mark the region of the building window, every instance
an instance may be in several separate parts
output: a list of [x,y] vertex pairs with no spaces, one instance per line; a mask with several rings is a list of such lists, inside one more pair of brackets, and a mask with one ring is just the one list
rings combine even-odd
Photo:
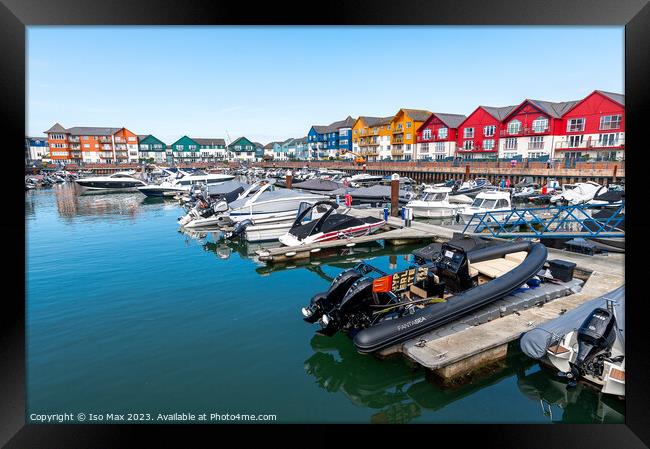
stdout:
[[412,122],[406,122],[406,128],[411,128]]
[[605,116],[601,117],[600,121],[600,125],[599,130],[605,130],[616,129],[620,128],[622,116],[620,115],[611,115],[609,116]]
[[532,128],[534,132],[539,133],[544,132],[548,130],[548,120],[546,117],[540,116],[532,122]]
[[[467,150],[472,150],[474,146],[474,141],[472,140],[465,140],[463,146],[464,149]],[[474,130],[471,128],[470,128],[470,129]]]
[[422,135],[423,139],[431,139],[431,130],[430,128],[426,128],[425,130],[424,128]]
[[90,144],[84,144],[84,146],[83,144],[84,148],[90,148]]
[[443,142],[436,142],[435,149],[436,152],[444,152],[445,150],[445,143]]
[[483,149],[488,150],[493,150],[495,142],[494,139],[487,139],[483,141]]
[[583,140],[583,135],[572,135],[574,136],[569,136],[569,147],[573,148],[578,147],[582,144]]
[[494,136],[496,130],[496,126],[494,125],[488,125],[484,127],[484,136],[488,137],[493,136]]
[[469,138],[473,138],[474,136],[474,128],[472,127],[470,128],[465,128],[464,131],[464,138],[468,139]]
[[406,139],[409,140],[407,139],[411,139],[412,135],[409,133],[406,134]]
[[534,149],[543,149],[544,147],[544,137],[542,136],[535,136],[531,137],[529,148]]
[[567,123],[567,132],[576,132],[583,131],[584,129],[585,123],[585,119],[583,118],[578,118],[574,119],[570,119]]
[[616,133],[609,133],[607,134],[599,134],[598,145],[598,146],[603,147],[617,146],[618,144],[618,134]]
[[444,127],[442,127],[438,129],[438,138],[441,139],[446,139],[448,136],[448,128]]
[[505,149],[512,150],[516,149],[517,147],[517,139],[515,138],[506,138],[505,141]]
[[508,125],[507,130],[508,134],[516,134],[521,132],[521,123],[520,121],[515,119],[508,123]]
[[428,143],[422,143],[420,149],[422,153],[428,153],[429,149]]

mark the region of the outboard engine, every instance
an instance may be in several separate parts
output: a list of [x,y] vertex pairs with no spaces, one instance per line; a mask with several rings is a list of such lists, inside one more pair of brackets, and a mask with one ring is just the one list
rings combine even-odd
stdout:
[[338,331],[350,327],[354,328],[358,327],[362,327],[366,320],[368,314],[358,313],[362,307],[366,305],[367,299],[373,299],[372,290],[374,279],[367,277],[359,277],[348,289],[338,305],[334,305],[328,312],[322,314],[319,323],[321,326],[321,333],[328,336],[334,335]]
[[361,278],[364,274],[356,267],[342,271],[337,275],[326,292],[317,293],[312,298],[308,307],[303,307],[301,311],[306,322],[313,323],[320,320],[323,314],[330,312],[332,308],[339,304],[343,297],[354,282]]
[[225,201],[219,201],[215,203],[213,207],[214,212],[217,213],[226,212],[228,209],[228,203]]
[[240,235],[244,233],[247,227],[253,223],[251,219],[247,219],[240,222],[239,222],[234,226],[232,231],[225,234],[225,238],[227,239],[231,239],[239,237]]
[[577,331],[578,352],[575,360],[568,363],[571,367],[570,371],[562,374],[572,381],[567,387],[572,387],[576,385],[577,378],[585,374],[587,374],[598,377],[602,376],[603,370],[603,360],[610,355],[610,351],[616,338],[615,325],[616,322],[613,313],[605,309],[599,308],[595,308],[585,320]]

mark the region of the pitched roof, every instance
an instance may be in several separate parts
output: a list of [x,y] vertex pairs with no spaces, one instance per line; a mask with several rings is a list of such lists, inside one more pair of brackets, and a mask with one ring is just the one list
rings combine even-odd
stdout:
[[272,149],[276,143],[280,143],[279,142],[273,141],[274,142],[270,142],[262,147],[265,149]]
[[112,135],[119,131],[119,130],[123,128],[103,127],[73,127],[66,130],[72,135],[91,135],[95,136],[99,135],[104,136]]
[[359,119],[363,119],[366,124],[368,127],[372,127],[390,124],[390,123],[394,117],[395,116],[385,117],[376,117],[364,116],[360,116]]
[[482,106],[478,106],[488,112],[491,115],[498,120],[501,121],[515,108],[519,105],[511,105],[513,106],[500,107]]
[[467,118],[465,115],[459,114],[435,113],[432,113],[437,117],[449,128],[456,128]]
[[421,121],[423,122],[427,120],[431,114],[431,112],[427,110],[414,109],[410,109],[402,108],[401,110],[408,114],[408,116],[414,120],[415,121]]
[[341,128],[347,127],[352,128],[357,120],[349,116],[342,120],[337,121],[325,126],[321,125],[313,125],[312,127],[317,133],[322,134],[334,132]]
[[253,142],[254,145],[258,148],[263,148],[263,144],[259,142]]
[[596,90],[596,92],[598,92],[603,95],[620,104],[623,105],[625,104],[625,95],[623,94],[608,92],[600,90]]
[[546,113],[550,116],[556,118],[560,118],[572,107],[580,101],[580,100],[569,101],[565,102],[553,102],[537,100],[529,100],[528,101],[536,106]]
[[200,145],[224,145],[225,147],[225,140],[222,138],[190,138]]
[[68,131],[61,125],[57,122],[48,130],[43,132],[48,133],[54,133],[52,132],[64,133]]

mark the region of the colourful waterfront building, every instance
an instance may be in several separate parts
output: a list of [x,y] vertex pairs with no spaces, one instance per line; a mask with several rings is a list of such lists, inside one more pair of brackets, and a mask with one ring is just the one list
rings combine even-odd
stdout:
[[185,135],[180,138],[171,144],[172,150],[173,162],[177,164],[200,162],[200,144],[193,139]]
[[429,117],[416,131],[417,146],[416,151],[418,160],[442,160],[452,158],[456,155],[457,136],[459,126],[467,117],[464,115],[458,114],[438,113],[434,112]]
[[50,151],[47,138],[45,137],[26,137],[26,161],[34,161],[49,158]]
[[203,162],[219,162],[226,159],[226,144],[224,138],[191,138],[199,144],[200,160]]
[[621,94],[596,90],[566,110],[557,126],[558,135],[554,142],[552,157],[569,159],[587,156],[609,159],[624,159],[625,151],[625,115],[624,110],[625,96]]
[[125,128],[97,127],[79,127],[65,128],[57,123],[46,131],[52,161],[75,163],[132,163],[138,161],[138,139],[136,134]]
[[391,122],[394,117],[380,117],[360,116],[355,122],[352,129],[352,151],[356,154],[366,157],[368,161],[374,161],[390,159],[391,139],[392,135],[391,130]]
[[317,159],[321,159],[340,156],[343,152],[348,152],[352,150],[352,128],[356,120],[350,116],[346,118],[328,125],[313,125],[310,129],[307,136],[310,158]]
[[259,158],[263,157],[263,145],[252,141],[242,136],[232,141],[227,147],[227,152],[228,158],[232,160],[249,161],[255,161],[259,157]]
[[416,130],[428,119],[431,114],[429,110],[411,109],[401,108],[395,115],[391,121],[391,158],[394,160],[411,160],[417,157],[416,150]]
[[479,106],[465,119],[458,126],[456,149],[456,156],[465,159],[496,159],[499,154],[499,137],[502,130],[504,118],[518,106],[514,105],[502,107]]
[[146,135],[138,135],[138,145],[139,161],[152,161],[155,163],[162,163],[167,162],[166,155],[166,144],[151,134]]

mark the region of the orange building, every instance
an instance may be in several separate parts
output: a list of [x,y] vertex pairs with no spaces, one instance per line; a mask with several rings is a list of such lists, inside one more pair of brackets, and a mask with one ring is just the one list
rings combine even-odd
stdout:
[[353,152],[361,155],[367,157],[368,161],[375,161],[390,158],[391,122],[394,117],[376,117],[360,116],[356,121],[352,129],[353,143]]
[[398,111],[391,122],[391,155],[392,159],[400,159],[413,160],[417,158],[416,149],[417,138],[416,133],[417,129],[427,120],[432,113],[428,110],[408,109],[403,108]]
[[136,134],[125,128],[93,127],[73,127],[67,129],[57,123],[45,132],[48,137],[48,143],[52,160],[76,163],[132,163],[138,161],[138,139]]

